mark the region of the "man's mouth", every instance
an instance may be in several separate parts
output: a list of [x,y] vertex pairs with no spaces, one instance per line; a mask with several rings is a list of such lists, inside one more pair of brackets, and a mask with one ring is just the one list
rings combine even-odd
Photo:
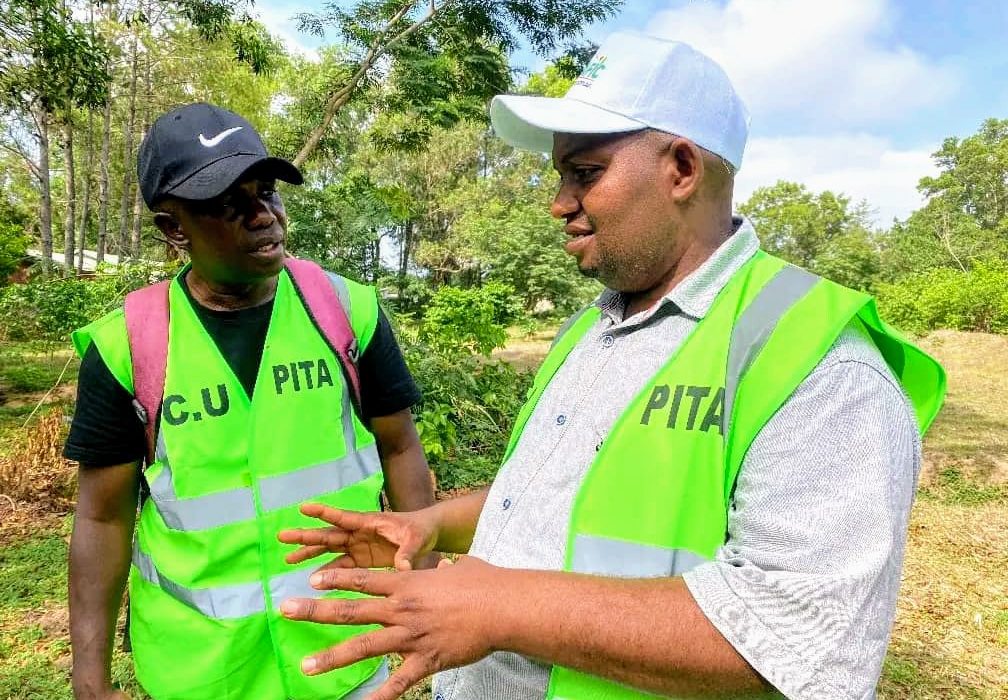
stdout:
[[253,247],[249,249],[251,254],[258,257],[271,258],[281,253],[283,249],[283,239],[278,237],[273,239],[272,237],[260,241]]
[[564,247],[567,252],[575,255],[579,253],[593,236],[595,232],[589,229],[580,229],[568,227],[565,230],[569,238]]

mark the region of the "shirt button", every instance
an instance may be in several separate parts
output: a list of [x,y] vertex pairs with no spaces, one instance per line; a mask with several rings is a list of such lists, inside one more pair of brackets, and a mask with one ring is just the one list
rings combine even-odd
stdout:
[[607,334],[602,337],[601,341],[604,348],[609,348],[613,346],[614,342],[614,336]]
[[563,426],[566,422],[566,416],[562,414],[557,416],[556,421],[557,424]]
[[510,507],[511,503],[511,501],[508,497],[503,500],[502,506],[504,510],[506,510]]

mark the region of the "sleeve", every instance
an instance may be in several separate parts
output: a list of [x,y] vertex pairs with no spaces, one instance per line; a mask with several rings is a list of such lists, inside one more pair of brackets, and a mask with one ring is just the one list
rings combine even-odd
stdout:
[[112,466],[141,460],[146,452],[146,442],[143,427],[132,406],[132,397],[113,376],[95,345],[91,344],[84,353],[79,371],[76,407],[63,453],[66,458],[80,463],[87,468]]
[[704,614],[755,670],[791,700],[874,698],[894,617],[910,512],[920,463],[920,440],[910,405],[873,344],[849,329],[757,437],[743,462],[729,514],[728,538],[714,560],[683,575],[688,587]]
[[407,367],[389,322],[383,311],[379,307],[379,317],[374,333],[358,361],[358,365],[361,387],[363,418],[373,418],[389,415],[411,407],[420,401],[421,394]]

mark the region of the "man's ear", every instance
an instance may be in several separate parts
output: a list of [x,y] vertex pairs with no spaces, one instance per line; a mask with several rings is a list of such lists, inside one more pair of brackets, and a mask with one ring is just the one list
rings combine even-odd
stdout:
[[669,193],[672,199],[681,203],[686,202],[699,190],[705,174],[705,165],[702,150],[690,140],[680,137],[673,137],[665,144],[661,156],[663,161],[664,171],[668,177]]
[[154,214],[153,220],[155,224],[165,237],[166,240],[180,250],[188,250],[190,242],[181,225],[174,213],[167,211],[159,211]]

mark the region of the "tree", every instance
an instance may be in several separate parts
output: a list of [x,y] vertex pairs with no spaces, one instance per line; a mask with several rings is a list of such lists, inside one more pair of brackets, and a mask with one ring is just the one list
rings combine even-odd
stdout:
[[39,183],[41,194],[39,216],[44,268],[48,269],[52,260],[52,204],[50,170],[50,129],[55,122],[71,120],[73,107],[91,107],[104,103],[110,79],[106,70],[108,47],[71,16],[67,3],[56,0],[4,0],[0,5],[0,107],[16,116],[21,132],[31,134],[31,140],[9,135],[4,147],[18,154],[26,161]]
[[937,177],[921,178],[918,189],[929,198],[925,205],[913,213],[904,221],[895,223],[887,239],[883,257],[883,274],[886,279],[897,280],[905,276],[938,268],[951,268],[964,272],[981,262],[990,263],[1008,259],[1008,120],[988,119],[977,133],[964,139],[948,138],[933,156],[941,172]]
[[864,202],[852,206],[848,197],[828,191],[814,194],[801,184],[779,180],[775,185],[757,189],[747,201],[738,207],[738,211],[752,220],[766,250],[800,266],[854,288],[869,289],[879,269],[879,251],[873,235],[869,231],[869,206]]
[[334,26],[351,52],[346,63],[348,78],[327,95],[320,118],[293,161],[299,165],[311,158],[336,115],[362,86],[370,84],[382,70],[402,87],[392,105],[397,111],[413,111],[420,120],[410,132],[410,146],[424,141],[432,126],[449,127],[466,114],[465,103],[480,105],[507,86],[501,83],[507,68],[503,58],[523,41],[542,56],[554,51],[558,45],[578,35],[584,25],[613,16],[623,0],[514,0],[506,3],[493,0],[376,0],[357,3],[351,10],[343,9],[342,3],[330,2],[325,13],[299,15],[301,28],[321,35],[326,26]]
[[952,209],[961,211],[974,219],[981,228],[993,231],[1008,232],[1008,120],[987,119],[976,134],[961,140],[954,137],[946,139],[940,149],[932,155],[941,170],[940,176],[921,178],[919,190],[928,197],[941,199]]

